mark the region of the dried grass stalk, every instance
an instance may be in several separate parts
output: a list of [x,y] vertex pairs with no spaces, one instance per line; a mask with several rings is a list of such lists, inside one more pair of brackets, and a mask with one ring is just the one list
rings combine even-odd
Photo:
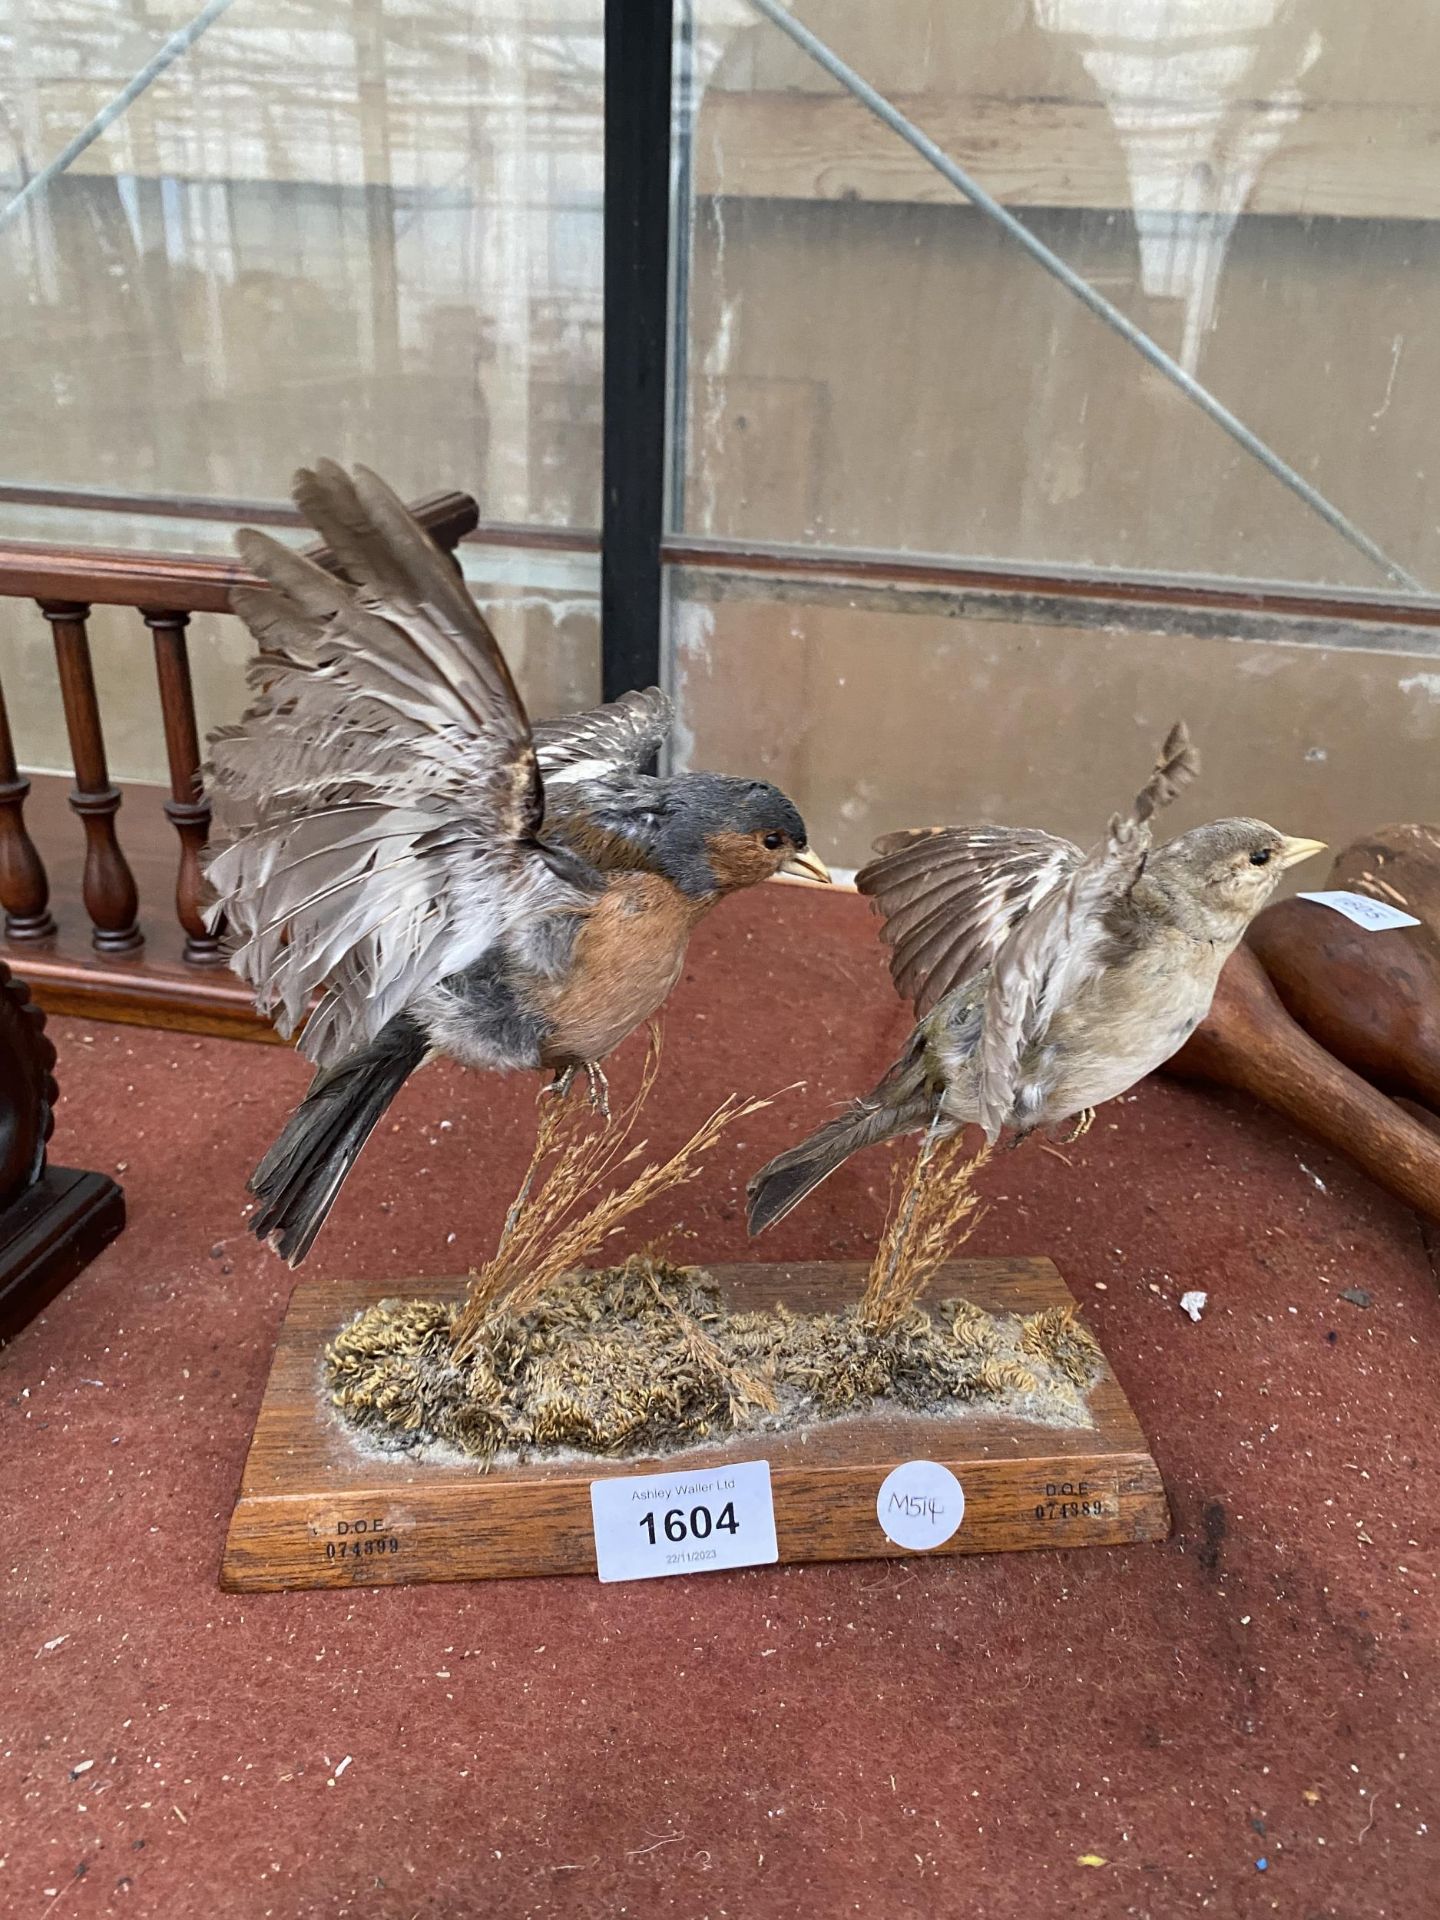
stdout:
[[979,1197],[971,1190],[974,1177],[991,1157],[988,1144],[968,1158],[962,1131],[936,1142],[932,1131],[923,1142],[906,1179],[893,1196],[889,1216],[866,1283],[859,1310],[860,1323],[877,1336],[891,1330],[916,1307],[935,1273],[967,1241],[983,1214]]
[[457,1362],[473,1355],[485,1329],[497,1320],[523,1314],[564,1275],[574,1271],[633,1215],[663,1194],[695,1178],[703,1160],[729,1125],[770,1105],[769,1100],[730,1096],[667,1162],[644,1165],[625,1186],[603,1191],[608,1181],[641,1157],[647,1142],[632,1143],[633,1134],[658,1077],[661,1048],[658,1028],[652,1024],[648,1051],[638,1091],[617,1116],[602,1121],[579,1105],[542,1094],[536,1144],[527,1173],[509,1211],[495,1255],[473,1277],[452,1332],[452,1351]]
[[1098,1342],[1080,1319],[1075,1307],[1067,1305],[1048,1308],[1027,1317],[1022,1323],[1021,1350],[1060,1372],[1076,1384],[1083,1384],[1093,1377],[1103,1359]]

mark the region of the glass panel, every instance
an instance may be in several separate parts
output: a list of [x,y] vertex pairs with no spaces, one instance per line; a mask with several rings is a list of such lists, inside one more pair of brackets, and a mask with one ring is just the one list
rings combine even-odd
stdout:
[[[475,544],[461,545],[459,556],[472,593],[492,624],[527,703],[537,717],[592,705],[600,698],[599,559]],[[150,634],[132,609],[96,606],[89,627],[111,776],[118,781],[168,781]],[[14,728],[17,757],[29,771],[70,772],[70,760],[49,627],[35,606],[27,601],[0,599],[0,673]],[[198,614],[189,628],[192,669],[202,740],[209,728],[237,718],[247,701],[243,670],[253,646],[238,619]],[[208,523],[150,522],[172,528],[166,551],[202,552],[197,535]],[[229,529],[222,529],[222,552],[230,552]],[[172,529],[182,529],[183,546]]]
[[[283,499],[293,465],[319,453],[371,461],[408,497],[455,485],[475,491],[491,521],[598,524],[603,18],[593,0],[249,0],[219,14],[56,179],[15,207],[23,186],[57,157],[198,13],[197,0],[135,8],[99,0],[0,0],[0,318],[8,373],[0,391],[0,481],[239,499]],[[0,535],[12,527],[0,500]]]
[[[684,382],[683,529],[722,539],[1385,588],[1385,577],[769,22],[733,0],[693,0],[693,94],[678,111],[689,325],[677,362]],[[1422,0],[1364,9],[1344,0],[1028,0],[999,9],[926,0],[800,0],[792,12],[1431,591],[1439,589],[1440,468],[1431,446],[1440,378],[1440,333],[1430,321],[1440,292],[1440,10]]]
[[750,574],[684,569],[673,575],[671,618],[683,764],[771,777],[795,798],[823,855],[844,870],[862,865],[877,834],[904,826],[987,820],[1042,827],[1091,845],[1112,811],[1137,789],[1170,722],[1184,717],[1203,753],[1204,778],[1166,814],[1166,832],[1225,814],[1259,815],[1289,832],[1341,845],[1384,820],[1426,820],[1434,815],[1436,718],[1440,710],[1440,633],[1419,629],[1339,629],[1332,623],[1179,613],[1170,621],[1117,604],[782,581]]

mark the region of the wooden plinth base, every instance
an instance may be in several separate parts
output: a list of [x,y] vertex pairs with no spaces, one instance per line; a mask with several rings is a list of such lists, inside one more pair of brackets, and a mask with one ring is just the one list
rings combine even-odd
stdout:
[[8,1206],[0,1209],[0,1344],[4,1344],[58,1294],[122,1230],[126,1219],[123,1191],[108,1177],[95,1173],[50,1166]]
[[[321,1371],[325,1346],[355,1313],[381,1299],[406,1294],[438,1299],[463,1293],[464,1282],[455,1280],[345,1286],[302,1282],[291,1297],[224,1551],[221,1585],[231,1592],[595,1572],[589,1485],[596,1477],[658,1470],[646,1459],[537,1462],[483,1472],[473,1463],[437,1464],[367,1452],[330,1406]],[[959,1478],[965,1494],[964,1521],[940,1553],[1119,1544],[1164,1538],[1171,1523],[1160,1477],[1127,1401],[1107,1366],[1090,1396],[1093,1428],[1056,1428],[983,1413],[944,1418],[888,1411],[850,1417],[786,1434],[750,1433],[662,1458],[692,1467],[761,1458],[770,1462],[779,1556],[785,1562],[897,1556],[878,1523],[876,1503],[881,1483],[896,1464],[915,1459],[940,1461]],[[858,1264],[720,1266],[710,1270],[731,1308],[833,1309],[858,1298],[865,1270]],[[985,1309],[1022,1313],[1074,1302],[1048,1259],[958,1261],[936,1278],[932,1297],[963,1294]]]

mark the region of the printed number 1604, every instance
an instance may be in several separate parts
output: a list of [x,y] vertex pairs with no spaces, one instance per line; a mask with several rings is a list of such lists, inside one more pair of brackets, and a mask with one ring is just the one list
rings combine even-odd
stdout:
[[717,1518],[705,1505],[696,1505],[687,1512],[679,1508],[667,1510],[658,1524],[655,1510],[649,1510],[641,1516],[638,1523],[652,1545],[657,1544],[661,1533],[671,1544],[691,1539],[705,1540],[714,1532],[739,1533],[733,1501],[725,1503]]

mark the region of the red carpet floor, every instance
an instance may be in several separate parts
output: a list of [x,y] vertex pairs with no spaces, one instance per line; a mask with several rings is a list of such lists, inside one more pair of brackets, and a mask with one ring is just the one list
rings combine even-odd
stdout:
[[[1171,1542],[1128,1549],[755,1570],[605,1589],[588,1579],[232,1598],[215,1585],[222,1539],[291,1275],[244,1232],[243,1181],[306,1080],[303,1065],[274,1049],[56,1020],[65,1098],[53,1158],[117,1173],[129,1198],[127,1233],[0,1357],[5,1664],[0,1679],[0,1913],[49,1920],[102,1914],[451,1920],[472,1916],[987,1916],[1281,1914],[1307,1920],[1410,1920],[1433,1910],[1440,1750],[1435,1566],[1440,1334],[1435,1278],[1417,1221],[1330,1155],[1248,1105],[1161,1082],[1110,1108],[1063,1160],[1030,1143],[984,1176],[991,1207],[971,1250],[1050,1253],[1071,1282],[1149,1433],[1177,1514]],[[807,1084],[746,1125],[684,1198],[675,1246],[693,1259],[744,1257],[743,1182],[768,1153],[882,1068],[904,1029],[860,902],[772,888],[722,910],[701,934],[670,1012],[655,1145],[677,1143],[727,1092]],[[485,1253],[526,1156],[533,1089],[434,1067],[408,1086],[311,1259],[319,1274],[390,1277],[461,1270]],[[883,1151],[852,1165],[770,1237],[773,1257],[861,1255],[880,1222],[890,1165]],[[1211,1294],[1198,1326],[1177,1305],[1190,1286]]]

